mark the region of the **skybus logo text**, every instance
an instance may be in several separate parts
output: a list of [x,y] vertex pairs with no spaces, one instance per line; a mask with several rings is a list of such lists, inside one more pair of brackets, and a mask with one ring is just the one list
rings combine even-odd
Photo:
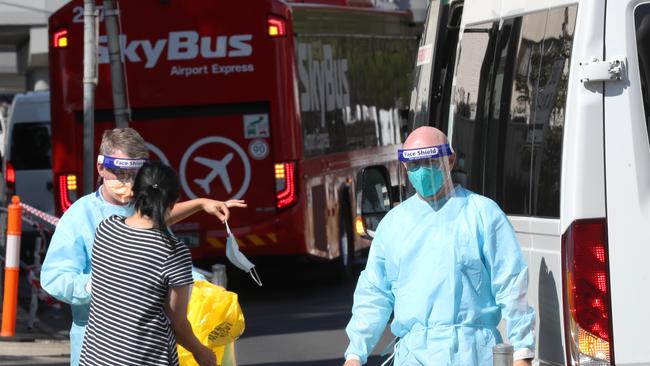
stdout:
[[[226,36],[199,36],[198,32],[192,31],[170,32],[167,39],[159,39],[155,41],[147,40],[128,40],[126,35],[120,35],[119,37],[122,54],[122,60],[137,63],[145,60],[145,68],[152,68],[156,66],[165,48],[167,61],[190,60],[200,57],[210,59],[230,57],[246,57],[252,55],[253,49],[251,44],[252,34],[242,34]],[[101,64],[110,62],[106,36],[99,36],[98,61]]]

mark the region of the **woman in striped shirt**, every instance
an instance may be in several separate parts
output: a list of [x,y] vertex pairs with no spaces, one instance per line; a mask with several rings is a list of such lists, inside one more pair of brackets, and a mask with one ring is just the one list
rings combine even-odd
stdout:
[[82,348],[80,365],[166,365],[178,365],[176,342],[192,352],[199,366],[216,366],[216,355],[195,337],[187,318],[187,308],[192,284],[191,259],[188,247],[170,235],[165,221],[179,196],[179,184],[177,176],[173,169],[163,164],[154,162],[145,164],[138,173],[133,186],[135,214],[129,217],[112,216],[103,221],[97,229],[92,254],[92,294],[88,326]]

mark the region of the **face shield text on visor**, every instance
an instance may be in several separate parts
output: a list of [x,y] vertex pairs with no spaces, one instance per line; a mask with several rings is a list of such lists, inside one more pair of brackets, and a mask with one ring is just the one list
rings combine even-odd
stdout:
[[133,182],[138,171],[147,161],[146,159],[137,159],[119,158],[101,155],[98,155],[97,162],[103,166],[111,175],[108,177],[103,175],[103,184],[109,195],[118,201],[124,204],[130,201],[133,195],[132,188]]
[[449,144],[440,145],[421,148],[409,149],[398,149],[398,156],[400,163],[400,177],[407,177],[413,189],[409,190],[412,194],[414,190],[436,210],[442,206],[453,190],[453,184],[450,183],[450,173],[451,169],[449,157],[453,155],[453,151]]

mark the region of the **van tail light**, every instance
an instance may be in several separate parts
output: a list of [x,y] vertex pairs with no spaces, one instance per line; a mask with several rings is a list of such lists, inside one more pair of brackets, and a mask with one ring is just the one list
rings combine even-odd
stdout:
[[267,23],[268,35],[271,37],[282,37],[286,36],[286,20],[280,16],[269,15],[267,19]]
[[296,162],[275,163],[276,200],[276,207],[279,209],[288,207],[292,205],[297,201],[296,180]]
[[580,220],[574,221],[562,237],[563,290],[564,294],[564,328],[568,365],[577,366],[609,366],[614,364],[613,342],[609,274],[607,235],[606,218]]
[[76,175],[70,174],[63,174],[58,177],[59,186],[58,192],[58,202],[61,213],[64,213],[72,204],[76,200],[77,196],[77,179]]
[[15,192],[16,173],[14,168],[11,162],[7,161],[6,166],[6,180],[7,188]]

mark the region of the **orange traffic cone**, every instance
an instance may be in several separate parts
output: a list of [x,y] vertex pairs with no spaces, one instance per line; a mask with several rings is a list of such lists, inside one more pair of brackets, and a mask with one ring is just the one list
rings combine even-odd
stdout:
[[12,196],[12,202],[8,207],[8,221],[5,264],[5,279],[1,330],[0,337],[15,337],[18,292],[20,256],[21,222],[21,209],[19,196]]

